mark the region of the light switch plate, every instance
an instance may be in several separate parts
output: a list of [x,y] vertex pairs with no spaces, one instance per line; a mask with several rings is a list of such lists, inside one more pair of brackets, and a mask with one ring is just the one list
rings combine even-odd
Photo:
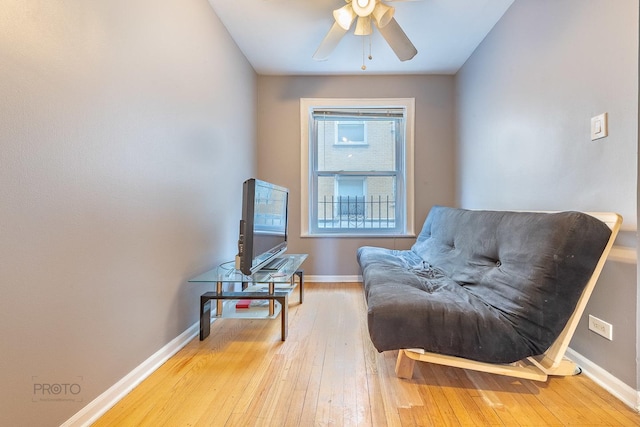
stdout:
[[591,118],[591,141],[598,139],[608,136],[608,113],[604,113],[597,116]]

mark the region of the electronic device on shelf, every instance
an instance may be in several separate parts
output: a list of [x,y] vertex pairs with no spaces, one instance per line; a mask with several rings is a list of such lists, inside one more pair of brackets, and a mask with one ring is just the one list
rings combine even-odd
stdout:
[[288,198],[289,192],[287,188],[251,177],[243,183],[242,216],[239,233],[238,246],[237,267],[243,274],[250,275],[259,270],[287,250],[288,224]]

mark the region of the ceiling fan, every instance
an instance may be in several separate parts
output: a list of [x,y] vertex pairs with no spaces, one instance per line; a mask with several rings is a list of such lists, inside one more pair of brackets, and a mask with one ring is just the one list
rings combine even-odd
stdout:
[[350,29],[354,21],[356,21],[355,35],[365,36],[372,34],[372,21],[399,59],[403,61],[412,59],[418,52],[393,16],[395,9],[379,0],[345,0],[347,5],[333,11],[334,23],[314,54],[313,59],[321,61],[327,59],[343,37]]

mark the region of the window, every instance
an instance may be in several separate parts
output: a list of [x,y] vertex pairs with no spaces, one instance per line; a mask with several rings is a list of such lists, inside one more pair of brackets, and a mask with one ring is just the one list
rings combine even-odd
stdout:
[[366,144],[366,129],[365,122],[335,121],[336,127],[335,136],[336,134],[335,145],[343,145]]
[[413,235],[413,99],[301,99],[302,142],[302,236],[346,236],[369,235],[395,236]]

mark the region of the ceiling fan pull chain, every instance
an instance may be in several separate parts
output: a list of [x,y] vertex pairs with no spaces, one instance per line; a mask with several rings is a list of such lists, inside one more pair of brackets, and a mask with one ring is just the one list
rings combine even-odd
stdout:
[[363,71],[366,70],[365,59],[365,40],[366,36],[362,36],[362,64],[361,68]]
[[371,34],[367,37],[369,37],[369,54],[368,59],[371,60],[372,60],[372,36]]

